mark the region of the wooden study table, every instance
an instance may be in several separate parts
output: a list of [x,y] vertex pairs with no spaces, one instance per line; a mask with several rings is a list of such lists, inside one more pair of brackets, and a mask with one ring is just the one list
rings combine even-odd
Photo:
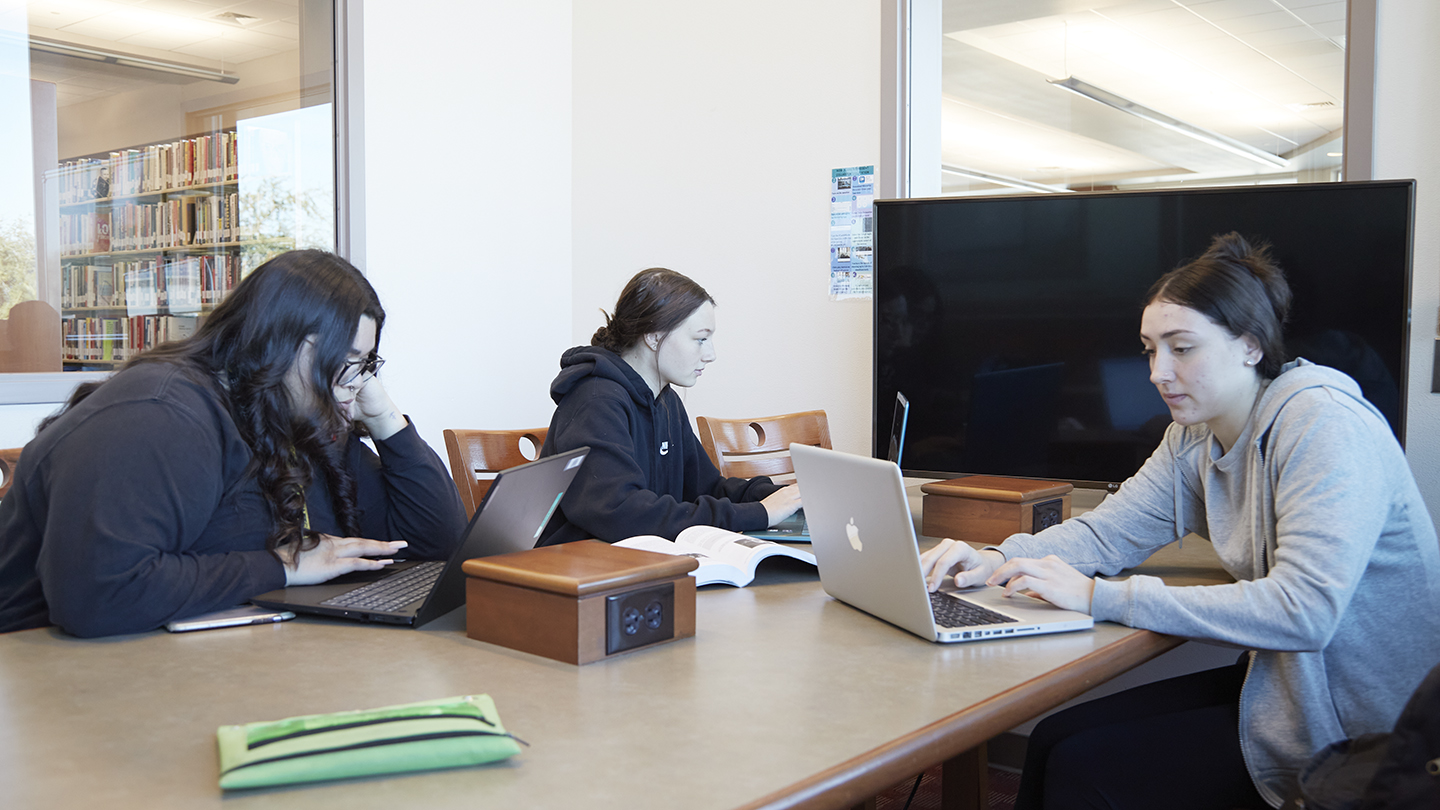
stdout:
[[[279,625],[81,641],[50,628],[0,635],[0,780],[7,808],[305,808],[650,808],[847,808],[1181,643],[1178,639],[1101,622],[1093,631],[953,645],[929,643],[827,597],[809,565],[769,561],[748,588],[710,587],[698,594],[697,637],[578,668],[468,639],[459,610],[419,631],[305,617]],[[216,727],[295,715],[372,707],[472,693],[491,694],[508,729],[531,745],[506,764],[222,794],[217,785]],[[1166,551],[1148,567],[1178,581],[1213,582],[1222,577],[1207,543]]]

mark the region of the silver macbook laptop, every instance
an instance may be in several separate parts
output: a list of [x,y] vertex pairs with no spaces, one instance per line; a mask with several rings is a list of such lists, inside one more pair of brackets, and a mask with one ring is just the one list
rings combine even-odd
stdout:
[[250,601],[263,607],[373,622],[420,626],[465,604],[465,579],[462,567],[464,560],[532,549],[590,450],[587,446],[504,470],[497,476],[472,518],[459,545],[449,561],[399,562],[381,571],[350,574],[322,584],[283,588],[263,594]]
[[[811,542],[809,529],[804,508],[766,530],[748,531],[744,533],[754,537],[780,542]],[[909,402],[903,393],[896,391],[896,405],[889,435],[889,460],[899,466],[901,459],[908,416]]]
[[924,638],[940,642],[958,642],[1088,629],[1094,620],[1086,614],[1065,610],[1027,596],[1004,597],[1002,588],[994,587],[928,593],[921,571],[919,550],[900,468],[892,462],[806,446],[790,446],[810,523],[811,540],[823,587],[833,597]]

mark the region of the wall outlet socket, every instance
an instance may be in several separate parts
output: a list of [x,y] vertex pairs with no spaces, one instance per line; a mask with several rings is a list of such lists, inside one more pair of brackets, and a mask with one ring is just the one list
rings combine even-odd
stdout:
[[674,583],[659,585],[606,597],[606,654],[610,655],[674,638]]
[[1032,514],[1032,526],[1029,533],[1034,533],[1062,522],[1064,515],[1063,499],[1055,499],[1034,504]]

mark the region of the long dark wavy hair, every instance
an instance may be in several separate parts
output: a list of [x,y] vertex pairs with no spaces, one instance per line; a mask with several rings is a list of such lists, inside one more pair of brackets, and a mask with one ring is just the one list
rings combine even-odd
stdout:
[[[354,480],[343,463],[351,424],[335,400],[332,388],[349,356],[361,317],[368,316],[375,320],[377,349],[385,315],[374,289],[356,267],[339,257],[316,249],[283,253],[255,269],[212,311],[192,337],[150,349],[126,364],[169,363],[178,366],[191,378],[211,389],[224,403],[253,455],[246,473],[255,477],[276,521],[267,542],[268,550],[293,542],[303,551],[318,545],[318,532],[305,530],[304,492],[319,472],[332,494],[334,511],[347,536],[359,534]],[[307,338],[314,336],[314,360],[307,381],[310,403],[295,403],[284,380]],[[106,383],[102,381],[80,385],[62,410],[41,423],[40,432]]]

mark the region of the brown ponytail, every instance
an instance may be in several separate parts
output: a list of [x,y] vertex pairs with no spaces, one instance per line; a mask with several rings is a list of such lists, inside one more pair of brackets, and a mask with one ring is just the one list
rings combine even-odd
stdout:
[[1256,370],[1267,379],[1274,379],[1288,359],[1282,331],[1293,299],[1282,269],[1271,258],[1269,245],[1263,242],[1251,243],[1235,231],[1214,238],[1209,248],[1201,256],[1161,277],[1149,290],[1142,306],[1159,301],[1181,305],[1199,312],[1235,337],[1249,336],[1257,342],[1264,354]]

